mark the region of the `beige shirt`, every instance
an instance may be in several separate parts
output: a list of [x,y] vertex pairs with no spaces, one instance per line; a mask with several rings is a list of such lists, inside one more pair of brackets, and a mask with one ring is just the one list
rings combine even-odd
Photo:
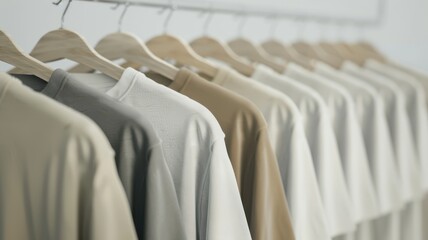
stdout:
[[287,203],[281,180],[277,161],[268,137],[267,125],[262,115],[252,103],[234,94],[211,83],[188,70],[182,68],[172,83],[164,82],[159,75],[147,75],[153,79],[168,85],[173,89],[197,101],[209,109],[217,119],[225,134],[226,144],[238,184],[247,219],[253,239],[257,240],[282,239],[294,239],[294,236],[289,216]]
[[6,74],[0,74],[0,190],[4,194],[0,194],[0,239],[37,239],[54,240],[97,239],[102,240],[137,239],[127,199],[117,173],[114,161],[114,154],[106,138],[101,131],[91,120],[43,95],[34,92]]

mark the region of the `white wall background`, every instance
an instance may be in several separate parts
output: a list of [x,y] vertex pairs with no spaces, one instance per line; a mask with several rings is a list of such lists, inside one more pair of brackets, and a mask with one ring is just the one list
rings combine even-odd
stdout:
[[[428,73],[428,0],[385,0],[387,3],[384,18],[381,26],[363,29],[352,26],[324,25],[314,22],[297,23],[293,20],[281,20],[277,25],[275,37],[286,42],[291,42],[297,39],[302,39],[312,42],[322,39],[355,41],[361,39],[366,39],[373,43],[389,57],[402,63]],[[45,33],[59,27],[61,15],[67,0],[59,6],[52,5],[51,1],[19,0],[0,0],[0,29],[8,33],[23,50],[29,52],[39,38]],[[343,16],[359,18],[370,18],[376,15],[377,0],[228,0],[231,4],[236,4],[279,7],[291,12],[295,11],[330,16]],[[97,41],[105,35],[117,30],[117,22],[122,9],[112,10],[112,5],[94,2],[73,1],[65,19],[65,27],[76,31],[85,37],[90,44],[95,45]],[[131,32],[146,40],[155,35],[162,33],[163,29],[163,24],[166,14],[159,14],[159,9],[131,6],[125,16],[122,28],[124,32]],[[168,32],[181,36],[184,40],[189,40],[203,34],[204,17],[200,13],[183,11],[176,11],[168,27]],[[237,29],[240,21],[236,16],[220,14],[215,14],[208,28],[208,34],[224,40],[228,40],[238,35]],[[242,32],[244,36],[258,42],[270,37],[271,22],[263,18],[249,17]],[[68,67],[69,62],[52,63],[52,67]],[[10,66],[0,62],[0,71],[6,71]]]

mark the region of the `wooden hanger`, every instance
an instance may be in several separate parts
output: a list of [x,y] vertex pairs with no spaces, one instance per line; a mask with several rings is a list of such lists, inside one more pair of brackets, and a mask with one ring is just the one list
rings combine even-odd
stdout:
[[344,56],[343,52],[338,51],[334,45],[333,47],[333,44],[322,41],[317,44],[319,48],[323,49],[325,52],[331,55],[333,55],[338,58],[342,60],[340,61],[345,61],[346,57]]
[[367,50],[377,54],[382,55],[373,45],[368,42],[364,41],[360,41],[360,42],[355,45],[357,45],[362,47],[363,48],[367,49]]
[[124,70],[122,67],[118,66],[106,59],[89,46],[83,38],[77,33],[64,29],[60,29],[49,32],[42,37],[31,52],[30,55],[38,59],[43,62],[51,62],[63,59],[69,59],[79,63],[83,64],[101,72],[117,80],[121,77]]
[[218,69],[210,63],[196,53],[189,45],[179,38],[171,35],[167,34],[167,27],[172,15],[176,8],[176,6],[171,5],[169,15],[168,15],[164,24],[164,34],[155,37],[146,42],[147,47],[157,56],[163,59],[172,59],[183,65],[185,65],[197,68],[200,71],[210,77],[215,77],[218,71]]
[[260,46],[264,51],[271,55],[279,58],[287,62],[293,62],[309,70],[313,69],[312,64],[309,59],[302,55],[297,53],[296,51],[290,51],[283,43],[278,40],[274,38],[277,25],[279,22],[276,16],[271,17],[272,22],[270,30],[270,35],[269,39],[262,43]]
[[171,35],[166,34],[158,36],[151,39],[146,43],[149,49],[157,56],[163,59],[173,59],[181,64],[197,68],[198,70],[211,77],[214,77],[217,73],[218,69],[210,63],[197,54],[190,46],[180,39]]
[[193,49],[197,53],[201,56],[208,57],[219,60],[229,65],[236,70],[241,73],[247,76],[251,76],[254,72],[255,68],[252,64],[248,63],[242,58],[234,53],[227,44],[223,43],[223,42],[212,37],[208,37],[207,34],[209,24],[213,17],[213,13],[211,10],[207,10],[208,15],[206,18],[203,29],[203,36],[196,39],[191,42],[190,45]]
[[286,61],[287,62],[293,62],[309,70],[313,70],[313,66],[311,60],[295,51],[291,51],[281,42],[277,40],[271,39],[262,43],[261,46],[265,51],[272,55],[280,58]]
[[[174,79],[179,70],[176,67],[162,60],[154,55],[145,45],[138,37],[128,33],[113,33],[106,36],[97,43],[95,50],[104,57],[110,60],[124,59],[135,64],[134,66],[143,66],[147,67],[151,70],[160,74],[170,79]],[[70,69],[70,72],[88,72],[93,70],[82,65],[79,65]]]
[[315,45],[312,45],[302,41],[298,41],[298,42],[292,44],[292,46],[295,50],[304,55],[310,58],[318,60],[324,62],[337,69],[339,69],[344,61],[342,59],[334,55],[328,53],[321,48]]
[[[269,67],[277,72],[282,74],[286,68],[286,63],[281,59],[273,56],[268,53],[262,48],[254,44],[249,40],[242,37],[237,38],[228,42],[229,47],[238,55],[247,59],[253,62],[259,63]],[[247,19],[246,14],[242,14],[242,20],[238,27],[238,31],[241,36]]]
[[374,59],[381,62],[387,62],[387,58],[383,55],[374,47],[369,43],[365,42],[361,42],[357,43],[348,45],[352,52],[362,55],[365,59],[365,60],[370,59]]
[[319,58],[319,54],[317,52],[311,45],[307,43],[302,41],[298,41],[298,42],[293,43],[289,46],[291,47],[301,54],[313,59],[317,59]]
[[365,57],[361,54],[358,52],[353,52],[348,43],[342,42],[337,42],[339,43],[330,44],[333,48],[347,60],[349,60],[361,66],[363,65],[365,61]]
[[255,68],[252,64],[246,63],[244,59],[237,55],[225,44],[214,38],[205,36],[206,37],[201,37],[192,41],[190,45],[193,49],[197,53],[201,56],[206,57],[210,57],[221,61],[228,64],[233,68],[239,72],[247,76],[251,76],[254,72]]
[[[37,43],[30,55],[43,62],[51,62],[63,59],[69,59],[88,66],[105,74],[117,80],[121,77],[124,70],[122,67],[116,65],[99,54],[86,42],[82,36],[75,32],[61,28],[57,30],[51,31],[45,34]],[[69,1],[62,18],[62,23],[65,14],[71,1]],[[12,72],[16,73],[18,69],[13,69]]]
[[[112,61],[119,59],[124,59],[129,62],[133,62],[133,66],[138,66],[138,68],[142,66],[148,67],[149,69],[162,75],[172,80],[173,80],[178,72],[178,69],[174,66],[155,56],[139,38],[129,33],[121,33],[122,20],[129,6],[129,2],[127,2],[119,19],[119,23],[118,32],[107,35],[98,42],[95,49],[99,54]],[[70,72],[89,72],[93,69],[80,64],[70,69]]]
[[38,60],[27,54],[22,52],[14,43],[8,35],[4,32],[0,30],[0,60],[10,64],[21,69],[26,73],[30,73],[48,82],[53,72],[53,70]]
[[286,68],[285,64],[275,60],[276,59],[261,48],[257,46],[248,40],[243,38],[238,38],[229,42],[228,44],[233,51],[237,54],[250,60],[251,61],[259,63],[267,66],[271,68],[277,72],[282,73],[284,72]]

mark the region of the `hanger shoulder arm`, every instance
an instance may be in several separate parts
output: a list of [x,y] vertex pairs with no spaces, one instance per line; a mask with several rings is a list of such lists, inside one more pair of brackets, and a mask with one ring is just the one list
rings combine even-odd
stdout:
[[0,60],[1,60],[16,67],[8,72],[10,73],[18,72],[31,73],[37,76],[46,81],[48,81],[54,71],[46,65],[40,61],[27,54],[23,53],[14,43],[4,32],[0,31]]

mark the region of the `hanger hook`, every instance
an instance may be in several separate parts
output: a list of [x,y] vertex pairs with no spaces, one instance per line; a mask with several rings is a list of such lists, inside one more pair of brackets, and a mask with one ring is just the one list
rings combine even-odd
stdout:
[[244,10],[239,16],[242,18],[238,26],[238,33],[241,38],[243,35],[243,29],[247,21],[247,15]]
[[356,34],[356,41],[360,41],[365,40],[364,33],[364,24],[360,24],[357,22],[355,22]]
[[[125,5],[124,3],[124,8],[122,12],[118,21],[118,32],[121,32],[122,30],[122,25],[124,17],[130,5],[130,2],[128,1],[126,1]],[[116,9],[117,9],[120,4],[120,2],[118,5],[113,8]]]
[[203,29],[203,35],[206,36],[208,32],[209,25],[213,17],[213,9],[212,2],[205,12],[207,13],[207,16],[204,22]]
[[118,8],[122,3],[118,2],[120,3],[118,3],[110,8],[113,10],[117,10]]
[[274,15],[270,17],[266,20],[271,21],[269,32],[269,37],[273,39],[278,25],[278,17]]
[[165,35],[167,32],[168,26],[172,16],[175,11],[176,10],[178,9],[178,5],[176,4],[174,4],[173,0],[170,0],[170,5],[167,7],[166,7],[159,12],[161,15],[165,10],[169,9],[170,11],[167,17],[166,18],[163,27],[163,31]]
[[321,41],[319,42],[326,41],[328,40],[326,36],[327,36],[329,23],[329,20],[325,20],[324,22],[320,21],[319,22],[318,28],[319,30],[319,39],[317,40]]
[[[297,31],[297,32],[296,36],[298,40],[302,40],[304,38],[303,35],[306,25],[303,17],[296,17],[295,20]],[[300,25],[302,26],[299,26]]]
[[339,42],[340,42],[341,38],[343,39],[343,37],[341,37],[341,33],[343,33],[344,27],[342,23],[342,22],[337,21],[336,23],[337,27],[336,36],[336,41]]
[[326,21],[326,32],[325,36],[327,36],[325,40],[328,41],[334,41],[334,37],[335,31],[334,33],[335,28],[334,24],[334,20],[330,19]]
[[[64,22],[65,16],[67,12],[72,1],[73,0],[69,0],[62,14],[61,19],[61,24],[60,28],[62,29],[64,25]],[[62,1],[63,0],[59,0],[57,2],[53,2],[51,3],[58,6]]]

